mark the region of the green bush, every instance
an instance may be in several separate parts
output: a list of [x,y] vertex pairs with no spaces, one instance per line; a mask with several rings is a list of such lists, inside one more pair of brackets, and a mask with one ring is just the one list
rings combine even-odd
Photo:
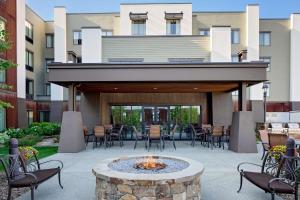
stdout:
[[20,138],[18,139],[19,143],[19,146],[33,146],[37,143],[41,141],[42,141],[42,137],[38,135],[27,135],[22,138]]
[[10,128],[5,131],[3,132],[5,133],[9,136],[11,137],[9,138],[21,138],[25,136],[25,133],[23,129],[18,128],[16,129]]
[[39,123],[35,122],[28,127],[28,130],[29,134],[37,134],[43,136],[48,136],[59,135],[60,131],[60,125],[56,123],[43,122]]
[[10,138],[9,134],[8,136],[6,132],[2,132],[4,133],[0,133],[0,144],[6,144],[7,142],[7,140],[8,142]]

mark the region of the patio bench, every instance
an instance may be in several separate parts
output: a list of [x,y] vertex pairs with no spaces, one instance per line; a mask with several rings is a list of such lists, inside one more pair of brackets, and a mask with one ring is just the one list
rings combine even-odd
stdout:
[[[285,155],[280,155],[279,159],[274,157],[275,154],[268,152],[263,161],[263,164],[261,165],[245,162],[239,164],[237,169],[240,174],[240,186],[237,192],[239,193],[241,191],[243,182],[243,178],[247,179],[247,180],[267,193],[271,193],[271,199],[274,200],[275,198],[275,194],[293,194],[295,199],[298,200],[298,191],[299,173],[300,168],[296,167],[297,161],[299,161],[299,157],[289,157]],[[246,165],[249,165],[258,167],[261,169],[258,171],[254,171],[246,170],[241,167]]]
[[[31,200],[34,200],[34,191],[40,184],[57,175],[58,177],[59,186],[63,189],[61,182],[61,171],[63,167],[63,163],[58,160],[49,160],[44,162],[40,162],[35,154],[31,160],[25,162],[21,155],[19,153],[14,155],[10,155],[2,156],[0,159],[4,169],[8,183],[8,195],[7,199],[10,200],[11,198],[11,192],[13,188],[19,188],[30,187],[31,191]],[[55,167],[42,169],[41,166],[45,164],[52,162],[58,162],[59,166]]]

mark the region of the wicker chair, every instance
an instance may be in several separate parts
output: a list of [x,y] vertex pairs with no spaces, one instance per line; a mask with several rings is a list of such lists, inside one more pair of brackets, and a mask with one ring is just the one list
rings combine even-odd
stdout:
[[173,128],[170,132],[170,133],[165,132],[162,136],[163,142],[163,150],[165,147],[165,140],[166,138],[170,140],[171,141],[172,141],[174,149],[176,150],[175,138],[174,136],[176,131],[178,127],[178,126],[176,123]]
[[145,141],[145,148],[147,148],[147,136],[141,132],[138,131],[135,126],[132,126],[133,131],[135,136],[135,140],[134,149],[136,149],[137,143],[139,140]]
[[197,132],[195,128],[192,124],[190,125],[192,132],[192,140],[191,144],[194,148],[195,142],[197,139],[200,139],[201,143],[202,145],[205,139],[205,132],[201,129],[203,128],[198,129],[198,130]]
[[217,139],[217,143],[219,144],[219,148],[221,148],[221,144],[222,142],[222,146],[224,150],[224,141],[223,143],[222,138],[224,135],[224,126],[213,126],[211,130],[211,134],[208,135],[208,143],[212,144],[211,145],[211,147],[212,149],[215,143],[215,139]]
[[118,140],[119,142],[120,147],[124,146],[123,145],[123,139],[122,134],[124,126],[125,125],[121,125],[120,129],[118,130],[112,130],[110,134],[110,138],[111,144],[109,145],[113,145],[114,140]]
[[160,125],[151,125],[150,128],[148,136],[148,141],[147,143],[148,151],[150,150],[151,144],[153,141],[158,141],[159,143],[160,150],[162,150],[162,138],[160,129]]
[[[4,169],[8,183],[8,195],[7,199],[10,200],[11,198],[11,192],[13,188],[22,188],[29,187],[31,190],[31,200],[34,200],[34,191],[40,184],[57,175],[58,175],[59,186],[63,189],[63,187],[61,184],[61,171],[63,167],[63,163],[58,160],[49,160],[44,162],[40,162],[35,154],[32,162],[26,161],[25,163],[23,158],[19,155],[7,155],[0,158],[0,160]],[[58,162],[59,166],[52,168],[48,168],[42,169],[42,165],[50,162]]]
[[104,126],[95,126],[94,129],[94,135],[93,148],[96,147],[97,147],[98,143],[98,138],[100,141],[100,145],[104,144],[104,145],[106,149],[107,143],[107,138],[105,133],[105,129]]
[[269,141],[268,131],[266,130],[259,130],[260,139],[262,144],[263,150],[263,154],[261,159],[263,159],[266,153],[267,152],[268,152],[270,148]]

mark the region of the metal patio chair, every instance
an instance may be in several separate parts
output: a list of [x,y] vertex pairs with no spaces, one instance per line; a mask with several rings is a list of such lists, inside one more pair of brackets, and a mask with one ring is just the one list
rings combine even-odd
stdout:
[[98,146],[98,138],[100,141],[100,145],[104,144],[105,149],[107,146],[107,137],[105,133],[105,129],[104,126],[95,126],[94,129],[94,134],[93,145],[93,149]]
[[222,141],[222,139],[224,135],[224,126],[213,126],[211,130],[211,132],[208,136],[208,143],[212,144],[211,145],[211,148],[213,148],[215,144],[216,139],[218,144],[219,144],[219,148],[221,148],[221,144],[222,142],[222,146],[224,150],[224,141]]
[[109,138],[110,136],[110,144],[111,142],[110,146],[112,146],[114,142],[114,140],[120,141],[119,142],[119,144],[121,148],[124,144],[123,141],[123,137],[122,133],[123,131],[124,125],[121,125],[119,129],[120,130],[113,129],[110,133]]
[[170,140],[171,141],[172,141],[174,149],[176,150],[175,138],[175,134],[178,127],[178,126],[179,125],[175,124],[172,130],[168,133],[169,132],[164,132],[163,136],[162,134],[163,144],[163,150],[165,147],[165,142],[166,138]]
[[148,150],[149,152],[152,142],[157,141],[159,142],[159,147],[161,152],[162,150],[162,137],[160,127],[160,125],[151,125],[150,128],[148,136],[148,140],[147,144]]
[[137,130],[135,126],[132,126],[133,132],[135,137],[135,141],[134,148],[135,150],[138,142],[139,141],[145,141],[145,147],[147,150],[147,135],[142,133],[142,132]]
[[192,140],[191,144],[194,148],[195,142],[198,138],[199,139],[201,143],[202,145],[205,139],[205,132],[203,132],[202,128],[199,128],[197,131],[195,128],[191,123],[190,128],[191,126],[192,136]]

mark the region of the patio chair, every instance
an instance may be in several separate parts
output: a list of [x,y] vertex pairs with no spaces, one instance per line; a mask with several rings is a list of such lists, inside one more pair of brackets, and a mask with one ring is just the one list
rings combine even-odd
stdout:
[[100,145],[104,144],[104,145],[106,149],[107,143],[107,138],[105,133],[105,129],[104,126],[95,126],[94,129],[94,135],[93,146],[93,150],[96,146],[97,148],[98,142],[98,138],[100,141]]
[[153,141],[158,141],[159,143],[160,150],[162,150],[162,138],[161,134],[160,125],[151,125],[150,128],[148,136],[148,141],[147,143],[148,151],[150,150],[151,144]]
[[162,135],[163,143],[163,150],[165,147],[165,142],[166,138],[170,140],[171,141],[172,141],[174,149],[176,150],[175,138],[174,136],[176,131],[178,127],[178,126],[176,123],[173,128],[169,133],[167,132],[166,132]]
[[212,126],[210,125],[212,124],[202,124],[202,130],[207,134],[211,133]]
[[[58,160],[50,160],[43,162],[39,161],[35,154],[33,158],[33,162],[28,162],[30,161],[25,162],[20,155],[7,155],[0,158],[0,160],[4,169],[8,183],[8,195],[7,199],[10,200],[11,198],[11,193],[13,188],[22,188],[29,187],[31,191],[31,200],[34,200],[34,191],[40,184],[57,175],[58,175],[59,186],[63,189],[61,182],[61,171],[63,167],[63,163]],[[48,168],[42,169],[42,165],[52,162],[58,162],[60,166],[52,168]]]
[[[237,169],[240,174],[240,186],[237,192],[239,193],[242,188],[243,178],[245,178],[250,182],[261,189],[265,192],[271,194],[271,199],[274,200],[275,198],[275,194],[290,194],[294,195],[294,199],[298,200],[298,186],[299,180],[300,168],[295,165],[299,161],[299,157],[290,157],[283,155],[280,156],[280,158],[275,158],[273,152],[268,152],[263,161],[263,165],[258,165],[253,163],[243,162],[238,165]],[[242,168],[242,166],[245,167],[245,165],[254,166],[258,167],[259,170],[255,171],[246,170],[245,168]]]
[[139,140],[145,141],[145,148],[147,148],[147,138],[146,134],[144,134],[141,132],[137,130],[135,126],[132,126],[133,131],[135,136],[135,140],[134,149],[136,149],[137,143]]
[[268,131],[266,130],[259,130],[260,139],[262,144],[263,150],[263,154],[261,159],[262,161],[265,155],[267,151],[268,152],[270,148],[269,141]]
[[285,145],[287,141],[288,137],[288,135],[287,134],[279,133],[268,133],[269,145],[269,147],[270,149],[275,146],[280,145]]
[[219,148],[221,148],[221,142],[224,150],[224,141],[223,143],[222,138],[224,135],[224,126],[214,126],[211,128],[211,132],[208,136],[208,143],[212,144],[211,145],[211,147],[212,149],[215,144],[215,142],[216,140],[219,145]]
[[195,142],[198,138],[199,140],[200,138],[201,144],[203,144],[205,137],[205,132],[201,129],[203,128],[201,128],[197,130],[195,129],[194,125],[191,124],[190,126],[192,131],[192,140],[191,144],[194,148]]
[[87,147],[90,137],[94,135],[93,133],[89,133],[88,130],[89,129],[85,126],[83,126],[83,132],[85,140],[85,143]]
[[125,125],[121,125],[119,130],[113,129],[115,130],[112,130],[109,136],[110,136],[110,138],[111,144],[109,145],[113,145],[114,140],[118,140],[121,148],[123,145],[123,139],[122,134],[124,126]]

